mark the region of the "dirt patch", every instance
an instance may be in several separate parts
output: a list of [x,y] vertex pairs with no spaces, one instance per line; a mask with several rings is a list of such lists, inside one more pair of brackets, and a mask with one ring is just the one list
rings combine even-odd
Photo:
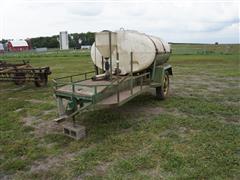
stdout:
[[14,98],[10,97],[10,98],[7,99],[9,100],[18,100],[18,98]]
[[25,117],[21,120],[23,121],[25,125],[29,126],[33,126],[34,127],[35,122],[36,124],[37,118],[36,116],[28,116],[26,117]]
[[172,93],[177,96],[186,97],[194,96],[197,97],[207,97],[212,95],[213,94],[218,94],[220,95],[224,89],[227,89],[232,86],[230,85],[232,82],[227,80],[223,78],[219,79],[220,78],[214,76],[198,75],[191,75],[189,76],[180,76],[174,79],[171,85],[171,89],[175,92]]
[[172,137],[177,136],[181,138],[181,141],[188,141],[191,137],[192,136],[197,133],[199,132],[199,130],[195,130],[190,128],[182,127],[177,127],[179,128],[172,130],[174,129],[167,129],[164,131],[160,133],[160,137],[164,139],[168,137]]
[[172,130],[168,129],[160,133],[160,137],[166,138],[164,137],[167,137],[171,132],[172,134]]
[[232,116],[234,117],[230,117],[222,119],[223,124],[224,123],[231,124],[240,125],[240,120],[239,116]]
[[21,108],[18,108],[20,109],[17,109],[13,112],[20,112],[25,109]]
[[89,147],[85,148],[83,148],[79,151],[73,153],[71,152],[65,152],[56,156],[49,157],[45,159],[41,160],[38,160],[34,162],[30,169],[30,173],[38,173],[50,171],[50,170],[59,168],[64,166],[66,162],[71,161],[73,161],[76,157],[89,150],[90,149],[95,147],[95,145],[90,145]]
[[24,84],[23,86],[18,87],[14,88],[11,88],[0,90],[0,92],[13,91],[19,91],[25,88]]
[[47,111],[43,111],[43,115],[47,115],[57,111],[53,110],[45,110]]
[[172,109],[168,109],[166,113],[172,115],[176,116],[177,117],[187,118],[189,116],[187,114],[182,112],[175,108],[170,108]]
[[3,180],[12,180],[13,179],[13,175],[10,175],[0,174],[0,179]]
[[98,175],[103,176],[107,170],[111,163],[109,162],[105,163],[103,165],[103,163],[96,166],[95,168],[94,175]]
[[35,99],[28,99],[30,100],[25,100],[25,101],[36,104],[43,103],[44,103],[46,102],[41,100]]
[[34,132],[37,137],[42,137],[46,135],[46,134],[57,133],[61,133],[63,128],[61,124],[57,124],[57,123],[52,121],[42,120],[41,122],[36,125],[35,125],[34,129],[35,128]]
[[50,157],[40,161],[35,161],[33,165],[31,167],[30,172],[33,173],[45,171],[48,171],[54,167],[59,167],[64,166],[64,162],[67,161],[71,160],[75,157],[77,153],[64,153],[58,156],[56,156]]
[[119,112],[124,113],[131,113],[139,115],[139,114],[147,116],[152,115],[158,115],[162,113],[163,111],[164,113],[164,109],[160,107],[155,107],[147,106],[141,105],[143,106],[131,105],[132,106],[126,105],[128,106],[124,106],[116,110]]
[[[58,124],[52,120],[43,120],[39,117],[35,116],[26,116],[28,117],[24,117],[22,120],[26,126],[30,126],[34,128],[34,134],[38,137],[42,137],[46,135],[46,134],[60,132],[62,131],[62,125],[60,124]],[[47,114],[53,111],[48,111],[44,113]]]
[[[153,169],[144,170],[141,172],[149,176],[154,177],[153,179],[160,179],[160,180],[164,179],[168,179],[174,175],[169,172],[168,173],[164,171],[159,167],[161,166],[157,166],[157,168]],[[159,173],[160,172],[162,173]]]
[[[55,156],[51,156],[44,159],[34,161],[34,162],[30,168],[30,173],[36,174],[40,173],[44,173],[56,169],[64,167],[66,163],[68,163],[76,158],[90,149],[95,148],[96,145],[94,144],[90,145],[88,146],[90,147],[83,148],[78,151],[72,152],[68,152],[64,151],[64,152],[60,154]],[[78,179],[86,179],[84,178],[88,176],[99,175],[104,175],[110,165],[109,161],[105,163],[102,163],[96,166],[93,170],[89,171],[86,172],[75,178]]]
[[87,178],[85,177],[100,176],[104,176],[107,170],[112,163],[108,162],[104,162],[106,163],[102,163],[94,167],[96,168],[92,169],[94,170],[88,171],[82,174],[77,177],[76,176],[76,180],[83,180]]
[[142,106],[144,107],[140,108],[140,111],[147,114],[154,115],[158,115],[164,112],[165,111],[164,108],[158,107],[146,107]]
[[[224,101],[224,104],[229,105],[229,106],[237,106],[237,107],[240,107],[240,101],[239,102],[236,101],[236,102],[233,102],[233,101],[228,101],[228,100],[226,100]],[[239,109],[240,109],[240,108]],[[240,110],[239,111],[240,111]]]

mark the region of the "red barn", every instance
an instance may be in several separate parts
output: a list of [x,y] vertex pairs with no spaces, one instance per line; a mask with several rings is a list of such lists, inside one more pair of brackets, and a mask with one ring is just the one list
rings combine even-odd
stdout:
[[24,40],[12,40],[8,42],[7,46],[9,51],[16,52],[24,51],[29,50],[29,46],[27,42]]

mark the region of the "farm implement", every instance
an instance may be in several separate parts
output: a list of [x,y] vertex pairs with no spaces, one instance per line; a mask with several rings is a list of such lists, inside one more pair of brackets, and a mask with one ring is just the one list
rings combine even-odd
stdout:
[[24,61],[21,63],[16,63],[16,64],[5,62],[7,61],[0,61],[0,81],[8,81],[13,82],[17,85],[21,85],[25,83],[26,82],[34,82],[35,86],[38,87],[44,86],[47,85],[48,79],[48,75],[52,74],[49,67],[34,68],[28,61]]
[[[94,63],[95,71],[57,78],[53,80],[54,84],[54,91],[57,103],[59,117],[54,121],[59,122],[71,118],[73,121],[72,125],[64,126],[64,133],[67,135],[76,139],[81,139],[85,134],[85,128],[82,126],[78,126],[75,122],[75,117],[77,114],[92,110],[118,107],[126,103],[135,97],[153,88],[156,88],[156,97],[159,99],[164,99],[168,96],[169,88],[169,76],[172,75],[172,66],[166,63],[169,57],[170,51],[170,47],[164,47],[163,43],[157,43],[155,50],[153,45],[149,47],[153,49],[150,61],[149,66],[142,70],[136,70],[139,66],[139,61],[145,58],[137,50],[128,52],[124,51],[121,53],[117,52],[117,44],[113,46],[112,39],[115,34],[109,31],[106,32],[96,33],[95,42],[96,43],[92,48],[91,55]],[[150,37],[144,37],[147,42],[152,43],[155,42],[148,39]],[[97,53],[102,55],[99,59],[95,58]],[[116,53],[113,61],[113,47]],[[125,67],[127,73],[122,73]],[[159,52],[161,47],[164,52]]]
[[58,113],[59,117],[53,121],[60,122],[64,120],[73,118],[72,125],[68,125],[64,126],[64,131],[63,131],[66,135],[76,139],[82,139],[85,135],[85,128],[76,124],[75,121],[75,116],[83,112],[106,108],[111,108],[118,107],[126,103],[135,97],[153,88],[157,89],[156,90],[156,97],[159,99],[164,99],[167,97],[169,90],[169,75],[172,75],[172,67],[169,65],[162,65],[154,68],[151,72],[139,73],[134,74],[132,73],[126,76],[121,76],[117,74],[113,74],[110,80],[95,80],[98,70],[74,75],[62,77],[53,80],[54,84],[54,90],[58,108]]

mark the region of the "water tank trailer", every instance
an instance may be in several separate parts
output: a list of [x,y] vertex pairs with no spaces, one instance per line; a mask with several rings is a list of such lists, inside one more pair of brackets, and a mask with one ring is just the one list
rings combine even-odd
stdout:
[[169,44],[157,37],[130,30],[121,30],[113,32],[111,31],[104,31],[95,33],[95,41],[91,49],[91,57],[96,71],[82,73],[78,74],[54,79],[55,89],[55,96],[57,100],[59,118],[56,119],[57,122],[71,117],[73,118],[80,112],[87,111],[91,109],[97,109],[117,107],[122,105],[137,96],[153,88],[156,88],[156,98],[163,100],[168,96],[169,88],[169,75],[172,75],[172,69],[171,65],[167,64],[171,53],[171,48]]

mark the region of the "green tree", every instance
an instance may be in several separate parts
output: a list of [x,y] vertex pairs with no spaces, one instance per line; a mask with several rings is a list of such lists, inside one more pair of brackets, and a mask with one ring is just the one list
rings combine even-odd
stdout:
[[[79,39],[83,40],[82,41],[81,45],[92,45],[94,41],[94,33],[90,32],[86,32],[88,33],[73,33],[69,34],[69,47],[72,48],[80,48]],[[42,47],[53,48],[59,48],[59,43],[57,39],[59,36],[57,35],[53,35],[55,36],[47,37],[41,37],[31,38],[29,41],[30,45],[31,43],[32,48],[38,48]]]

